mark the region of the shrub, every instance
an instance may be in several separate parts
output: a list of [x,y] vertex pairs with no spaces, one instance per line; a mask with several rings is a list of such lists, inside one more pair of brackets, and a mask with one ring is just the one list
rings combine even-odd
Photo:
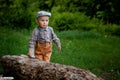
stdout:
[[53,15],[51,18],[50,25],[54,27],[55,28],[60,31],[67,30],[82,29],[83,29],[84,25],[86,22],[87,21],[89,20],[89,17],[85,16],[83,13],[75,12],[76,13],[65,12],[61,13],[53,12],[52,11]]

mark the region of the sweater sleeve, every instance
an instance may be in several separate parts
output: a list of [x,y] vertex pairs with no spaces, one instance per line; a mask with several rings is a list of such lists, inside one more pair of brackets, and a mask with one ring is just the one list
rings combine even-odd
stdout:
[[52,39],[53,41],[57,46],[61,46],[60,40],[55,33],[53,29],[54,28],[51,28],[52,32]]
[[37,37],[37,33],[36,35],[37,31],[37,29],[36,27],[33,31],[29,41],[29,52],[32,52],[34,55],[35,49],[35,48]]

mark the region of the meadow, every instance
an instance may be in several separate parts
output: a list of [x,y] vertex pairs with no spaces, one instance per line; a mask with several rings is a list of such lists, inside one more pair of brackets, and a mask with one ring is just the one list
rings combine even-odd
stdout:
[[[106,80],[120,80],[120,37],[109,35],[101,34],[96,32],[88,31],[84,31],[72,30],[70,31],[60,31],[62,32],[55,31],[61,41],[62,49],[60,52],[58,51],[54,43],[53,44],[53,53],[51,58],[51,62],[66,65],[73,66],[84,69],[89,70],[93,73],[97,75],[99,77],[101,77]],[[32,30],[29,31],[24,29],[20,30],[14,29],[14,30],[12,29],[0,27],[0,57],[2,57],[4,55],[19,55],[23,54],[27,55],[28,51],[28,43]],[[2,67],[0,70],[0,73],[2,73]]]

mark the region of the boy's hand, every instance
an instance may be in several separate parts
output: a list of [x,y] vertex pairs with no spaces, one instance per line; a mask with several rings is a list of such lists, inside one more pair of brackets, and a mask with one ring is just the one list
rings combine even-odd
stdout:
[[58,51],[61,51],[61,46],[58,46]]
[[28,55],[30,58],[34,59],[35,57],[33,53],[31,52],[29,52]]

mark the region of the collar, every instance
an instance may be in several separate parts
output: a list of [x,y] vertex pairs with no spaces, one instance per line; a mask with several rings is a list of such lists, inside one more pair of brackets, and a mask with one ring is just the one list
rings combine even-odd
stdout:
[[38,26],[40,30],[48,31],[46,30],[48,30],[48,26],[44,28],[42,28],[39,26]]

